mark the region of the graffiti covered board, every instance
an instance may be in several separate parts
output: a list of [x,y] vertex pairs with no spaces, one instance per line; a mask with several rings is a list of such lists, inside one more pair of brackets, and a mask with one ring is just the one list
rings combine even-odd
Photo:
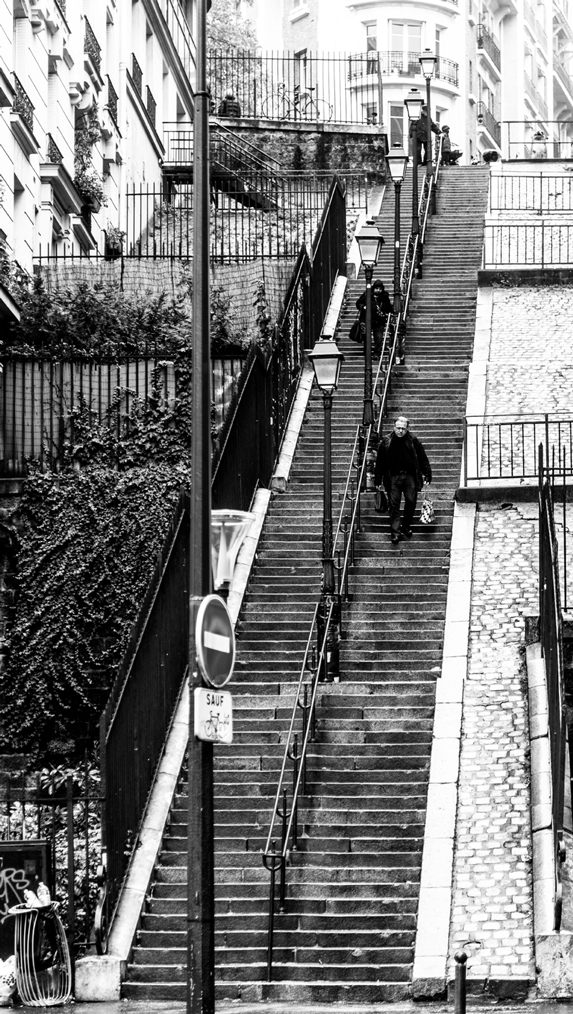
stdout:
[[9,909],[13,906],[24,903],[24,890],[36,890],[40,881],[46,884],[53,896],[52,867],[50,860],[50,842],[44,839],[0,841],[0,958],[4,959],[14,952],[14,918],[9,915]]

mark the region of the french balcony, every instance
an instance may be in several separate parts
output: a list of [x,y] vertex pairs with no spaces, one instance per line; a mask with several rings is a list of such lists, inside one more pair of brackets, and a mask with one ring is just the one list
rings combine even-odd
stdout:
[[84,46],[84,67],[90,78],[95,89],[99,92],[103,86],[103,80],[101,76],[101,47],[95,35],[88,19],[84,18],[85,25]]
[[487,55],[497,72],[501,72],[501,55],[499,47],[493,36],[483,24],[479,22],[477,32],[477,48]]
[[[64,165],[64,157],[62,153],[51,134],[47,134],[46,161],[41,162],[39,172],[41,181],[51,186],[53,194],[57,199],[59,208],[68,214],[80,214],[83,201]],[[53,214],[57,214],[56,209]]]
[[156,124],[156,110],[157,104],[151,91],[149,87],[150,86],[146,86],[146,108],[149,119],[155,130]]
[[501,143],[501,124],[495,118],[484,102],[481,101],[477,103],[477,122],[482,131],[487,133],[492,142],[500,149]]
[[136,58],[135,54],[132,53],[132,61],[131,80],[134,90],[140,98],[142,97],[143,83],[143,72]]
[[17,76],[14,73],[13,77],[15,94],[10,117],[13,132],[23,151],[28,157],[38,151],[39,146],[34,134],[34,107],[30,99]]

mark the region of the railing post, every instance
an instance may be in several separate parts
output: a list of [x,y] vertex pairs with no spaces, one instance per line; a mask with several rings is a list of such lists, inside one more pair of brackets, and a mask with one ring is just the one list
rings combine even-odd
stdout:
[[547,469],[549,466],[550,455],[549,452],[549,416],[546,412],[544,416],[545,430],[545,461],[547,464]]
[[267,981],[271,983],[272,977],[273,940],[274,932],[274,903],[276,876],[276,845],[274,840],[272,844],[270,868],[270,884],[269,907],[269,913],[267,943]]
[[463,466],[464,486],[467,487],[468,481],[468,426],[467,417],[464,418],[463,445]]
[[466,970],[467,954],[462,950],[455,953],[455,1006],[454,1008],[455,1014],[465,1014],[466,1008]]
[[282,835],[281,860],[280,883],[279,906],[279,911],[283,914],[285,910],[286,888],[286,851],[285,847],[286,843],[287,821],[287,792],[284,788],[283,793],[282,826]]
[[[74,896],[75,880],[74,843],[73,785],[73,779],[71,775],[66,780],[67,833],[68,877],[67,899],[68,937],[68,943],[71,956],[74,952],[75,930],[75,900]],[[75,967],[74,961],[71,967]]]

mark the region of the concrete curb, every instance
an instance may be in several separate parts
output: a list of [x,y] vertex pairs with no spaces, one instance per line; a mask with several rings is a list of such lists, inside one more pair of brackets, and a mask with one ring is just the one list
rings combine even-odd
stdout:
[[457,804],[457,789],[462,729],[463,687],[466,675],[469,634],[475,505],[456,504],[454,510],[442,667],[437,683],[426,820],[423,851],[418,918],[412,981],[412,997],[427,1000],[445,998],[447,991],[447,970]]

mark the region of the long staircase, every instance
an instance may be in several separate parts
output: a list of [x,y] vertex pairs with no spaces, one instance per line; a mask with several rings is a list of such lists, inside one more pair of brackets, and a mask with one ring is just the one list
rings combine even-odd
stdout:
[[[307,792],[299,819],[300,840],[287,869],[287,911],[276,915],[273,982],[265,982],[269,876],[261,861],[297,678],[319,589],[322,504],[323,412],[320,395],[313,390],[287,492],[273,498],[239,627],[237,672],[232,684],[236,736],[231,748],[216,748],[216,990],[219,999],[378,1002],[407,998],[412,967],[432,730],[435,681],[440,672],[454,492],[458,484],[468,369],[475,326],[475,304],[489,172],[478,167],[445,170],[441,178],[437,215],[431,220],[422,279],[417,281],[407,335],[406,365],[395,368],[385,432],[397,413],[406,414],[427,450],[434,472],[432,492],[438,522],[428,530],[415,521],[413,539],[394,548],[389,541],[388,516],[378,516],[366,495],[341,652],[341,681],[320,686],[317,737],[309,756]],[[183,777],[124,993],[127,998],[184,999],[186,902],[186,795]],[[349,459],[351,441],[362,413],[363,356],[347,337],[363,281],[351,281],[338,339],[346,357],[333,412],[333,477],[335,518]],[[393,193],[387,192],[378,224],[387,237],[392,235]],[[391,290],[390,242],[377,270]]]

